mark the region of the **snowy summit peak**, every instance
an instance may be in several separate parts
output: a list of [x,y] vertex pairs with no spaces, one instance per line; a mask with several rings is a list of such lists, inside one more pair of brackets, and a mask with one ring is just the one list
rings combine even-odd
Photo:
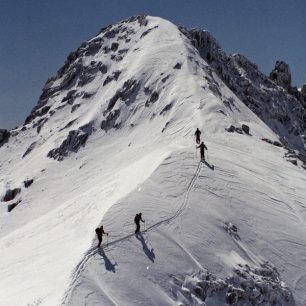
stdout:
[[[141,15],[108,26],[68,55],[64,65],[46,83],[37,103],[23,125],[11,131],[0,130],[0,247],[1,251],[0,274],[0,300],[3,305],[175,305],[221,305],[226,304],[303,306],[306,300],[304,287],[306,275],[301,269],[304,263],[305,234],[305,144],[306,140],[304,86],[298,95],[291,87],[281,86],[284,78],[282,66],[269,78],[259,71],[256,65],[243,56],[226,54],[210,32],[199,29],[186,29],[161,18]],[[105,233],[101,246],[97,247],[96,228],[103,224]],[[134,216],[142,211],[141,233],[135,234]],[[195,130],[200,137],[200,143],[195,142]]]

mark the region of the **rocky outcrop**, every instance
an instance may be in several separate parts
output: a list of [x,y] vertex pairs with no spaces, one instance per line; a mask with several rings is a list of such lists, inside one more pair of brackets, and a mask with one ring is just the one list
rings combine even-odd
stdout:
[[8,212],[10,212],[22,201],[18,201],[15,203],[8,204],[7,209]]
[[106,116],[104,120],[101,123],[101,129],[102,129],[107,132],[109,130],[113,128],[119,128],[120,126],[120,122],[117,122],[117,120],[120,116],[120,110],[116,109],[111,111],[104,116]]
[[129,105],[134,102],[137,96],[137,94],[140,88],[140,82],[137,81],[132,79],[130,79],[123,83],[122,88],[118,90],[115,94],[110,100],[107,108],[107,112],[112,110],[119,99],[125,102],[126,105]]
[[151,95],[149,99],[146,101],[145,106],[148,107],[152,104],[156,102],[159,98],[159,96],[158,92],[154,91]]
[[74,130],[70,131],[67,137],[62,143],[59,147],[52,150],[47,154],[47,157],[52,158],[56,160],[61,161],[67,156],[68,156],[70,152],[74,152],[74,153],[78,152],[81,147],[84,147],[88,139],[88,138],[92,132],[92,124],[88,124],[81,127],[77,130]]
[[0,129],[0,146],[8,140],[10,136],[10,132],[8,130],[4,129]]
[[249,134],[250,130],[249,126],[245,124],[242,124],[242,131],[247,134]]
[[[256,65],[240,54],[228,55],[223,51],[217,41],[208,31],[204,31],[200,29],[194,29],[190,30],[180,27],[181,32],[188,37],[201,56],[210,66],[202,66],[202,69],[206,70],[210,84],[213,77],[212,72],[215,72],[223,81],[238,97],[247,106],[260,118],[276,133],[292,147],[301,150],[305,150],[306,146],[306,141],[303,137],[306,131],[306,110],[302,102],[287,90],[291,80],[289,67],[283,62],[277,63],[273,81],[268,77],[259,71]],[[284,88],[278,85],[278,84],[283,84]],[[219,93],[215,90],[216,94]]]
[[24,181],[24,187],[27,188],[31,186],[34,181],[34,179],[28,179]]
[[267,262],[257,267],[252,267],[240,264],[234,270],[234,275],[223,279],[218,278],[207,270],[204,270],[193,275],[180,278],[172,275],[171,284],[173,294],[179,305],[206,305],[207,302],[210,305],[296,305],[293,296],[290,290],[280,278],[278,271]]
[[283,61],[276,61],[275,67],[270,74],[270,79],[274,81],[274,82],[288,91],[290,90],[291,86],[291,74],[290,69],[288,64]]
[[5,194],[2,200],[2,201],[7,202],[13,200],[21,191],[21,189],[20,188],[17,188],[13,189],[8,189]]
[[269,139],[265,138],[262,138],[261,140],[270,144],[274,145],[278,147],[283,147],[283,145],[278,141],[273,141]]
[[242,126],[240,127],[236,127],[232,125],[229,125],[231,126],[225,129],[225,130],[232,133],[235,132],[241,134],[243,134],[243,132],[248,135],[250,135],[250,129],[248,125],[242,124]]
[[33,142],[27,149],[23,155],[22,158],[23,158],[28,155],[28,154],[32,152],[32,151],[35,147],[37,143],[38,142]]

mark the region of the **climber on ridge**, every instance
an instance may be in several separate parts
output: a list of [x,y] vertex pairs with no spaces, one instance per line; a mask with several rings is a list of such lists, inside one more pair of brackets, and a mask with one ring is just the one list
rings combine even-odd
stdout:
[[134,220],[134,221],[136,225],[135,235],[136,233],[137,235],[140,231],[140,221],[144,222],[146,221],[142,219],[142,213],[138,213],[140,214],[136,214]]
[[105,232],[103,228],[103,225],[101,226],[97,228],[96,228],[95,232],[96,230],[97,237],[99,242],[97,247],[101,247],[100,246],[102,242],[102,240],[103,234],[108,236],[108,233]]
[[196,148],[200,148],[201,157],[201,161],[205,161],[204,149],[208,150],[206,146],[202,140],[201,144]]
[[195,130],[196,142],[198,144],[200,144],[200,139],[201,131],[197,128],[196,132]]

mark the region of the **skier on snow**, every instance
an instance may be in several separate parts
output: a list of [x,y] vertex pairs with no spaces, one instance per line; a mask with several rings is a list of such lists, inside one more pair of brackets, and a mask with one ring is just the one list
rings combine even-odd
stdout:
[[99,248],[102,242],[102,240],[103,234],[108,236],[108,233],[104,232],[103,225],[95,229],[96,232],[99,243],[98,242],[98,246]]
[[135,234],[136,234],[140,232],[140,221],[144,222],[146,221],[142,219],[142,213],[138,213],[140,214],[136,214],[134,219],[135,225],[136,223],[136,227]]
[[195,132],[196,139],[196,143],[199,144],[200,142],[200,138],[201,132],[197,127],[197,130]]
[[201,145],[196,148],[200,148],[201,157],[201,161],[205,161],[204,149],[208,150],[206,146],[202,140]]

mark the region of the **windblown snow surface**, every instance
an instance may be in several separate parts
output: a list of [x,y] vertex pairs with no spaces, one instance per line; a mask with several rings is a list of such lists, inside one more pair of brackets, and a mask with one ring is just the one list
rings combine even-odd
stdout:
[[[278,136],[238,99],[210,69],[187,38],[171,23],[160,18],[148,17],[130,19],[98,35],[109,48],[88,54],[81,59],[84,67],[100,61],[108,68],[106,73],[96,73],[90,81],[81,86],[75,81],[51,96],[45,105],[50,106],[39,132],[36,127],[40,117],[13,131],[9,141],[0,148],[1,195],[8,189],[21,188],[21,192],[7,204],[22,200],[10,213],[3,201],[0,206],[0,304],[8,306],[32,305],[226,305],[306,305],[306,211],[305,170],[283,159],[285,149],[263,142],[261,138],[278,140]],[[80,148],[62,155],[60,162],[55,154],[47,154],[52,150],[60,147],[71,131],[86,130],[88,138]],[[193,133],[199,127],[208,150],[205,163],[201,164]],[[101,248],[96,248],[95,228],[102,223],[110,237],[105,236]],[[141,211],[146,222],[142,234],[135,236],[134,215]],[[224,129],[232,125],[248,124],[251,134],[229,133]],[[62,102],[72,89],[75,99],[73,106]],[[116,47],[121,24],[129,35],[124,37]],[[52,80],[51,89],[60,84],[65,76]],[[28,179],[34,179],[33,185],[25,189],[22,183]],[[120,71],[120,75],[105,83],[106,78],[114,75],[114,71]],[[222,102],[223,98],[232,100],[232,108],[228,107]],[[115,58],[120,50],[123,58]],[[131,92],[125,91],[131,85]],[[31,150],[24,154],[31,145]]]

